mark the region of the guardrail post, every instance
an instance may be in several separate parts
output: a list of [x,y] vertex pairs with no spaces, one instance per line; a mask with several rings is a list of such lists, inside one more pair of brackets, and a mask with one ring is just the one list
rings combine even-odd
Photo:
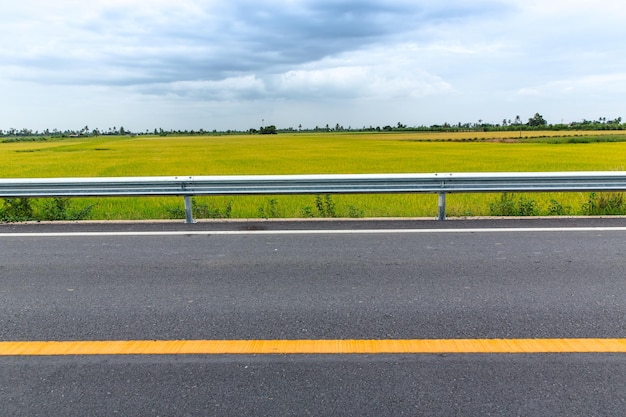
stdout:
[[439,193],[438,196],[438,216],[437,220],[445,220],[446,214],[446,193]]
[[195,222],[193,218],[191,196],[187,195],[184,196],[184,201],[186,217],[186,223],[190,224]]

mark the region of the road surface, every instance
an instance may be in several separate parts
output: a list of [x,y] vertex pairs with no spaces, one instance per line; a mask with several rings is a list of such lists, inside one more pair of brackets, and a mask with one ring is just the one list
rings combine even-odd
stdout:
[[[52,415],[164,415],[360,415],[462,416],[481,415],[618,416],[626,407],[626,224],[624,218],[602,219],[427,221],[249,222],[163,223],[101,223],[0,225],[0,409],[3,415],[21,416]],[[210,352],[215,341],[247,343],[243,351]],[[122,347],[112,353],[97,351],[93,342]],[[185,343],[202,346],[200,354],[184,351]],[[435,339],[441,344],[426,354],[421,348]],[[289,345],[305,346],[302,354],[288,351]],[[528,354],[528,343],[539,343],[538,350]],[[327,353],[308,352],[322,347]],[[270,353],[257,350],[265,344]]]

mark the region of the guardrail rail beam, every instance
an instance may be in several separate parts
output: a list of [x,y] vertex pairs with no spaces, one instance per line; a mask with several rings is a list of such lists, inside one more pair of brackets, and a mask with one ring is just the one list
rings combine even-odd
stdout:
[[191,196],[228,195],[350,194],[429,193],[438,195],[438,219],[444,220],[446,212],[446,194],[451,193],[543,192],[563,192],[626,191],[626,171],[593,171],[589,172],[516,172],[492,173],[383,174],[267,175],[233,176],[116,177],[74,178],[24,178],[0,179],[0,198],[67,197],[144,196],[185,196],[186,223],[193,223]]

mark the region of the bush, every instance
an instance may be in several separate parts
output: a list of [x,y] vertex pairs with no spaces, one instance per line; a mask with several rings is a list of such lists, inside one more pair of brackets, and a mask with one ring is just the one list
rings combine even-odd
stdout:
[[20,222],[34,220],[33,211],[30,198],[4,198],[3,201],[4,202],[3,206],[0,210],[0,221],[9,222]]
[[71,200],[68,198],[55,198],[48,200],[44,203],[42,218],[44,220],[83,220],[89,218],[93,206],[89,206],[79,211],[72,210]]
[[[92,206],[89,206],[81,210],[73,210],[70,198],[62,198],[44,199],[42,204],[35,205],[36,201],[40,203],[41,199],[22,198],[3,198],[3,206],[0,210],[0,221],[9,222],[19,222],[45,220],[49,221],[60,220],[83,220],[90,217]],[[35,211],[34,207],[40,207],[39,211]]]

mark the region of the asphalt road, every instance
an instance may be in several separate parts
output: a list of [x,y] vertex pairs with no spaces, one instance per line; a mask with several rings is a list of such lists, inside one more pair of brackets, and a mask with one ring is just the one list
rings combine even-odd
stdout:
[[[286,222],[164,223],[0,225],[0,341],[76,340],[283,339],[423,339],[626,338],[626,222],[625,218],[500,221]],[[206,355],[0,356],[0,414],[14,416],[82,415],[179,416],[230,415],[489,416],[621,416],[626,408],[626,354],[620,353],[495,354]]]

